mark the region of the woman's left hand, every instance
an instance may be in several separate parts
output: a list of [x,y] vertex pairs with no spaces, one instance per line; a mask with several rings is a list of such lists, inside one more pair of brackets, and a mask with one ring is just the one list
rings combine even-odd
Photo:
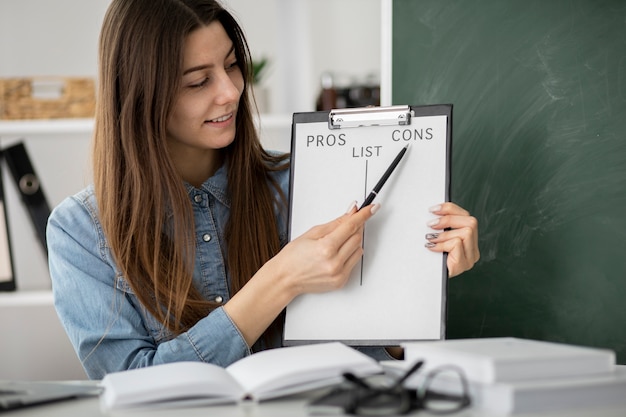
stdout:
[[437,252],[448,252],[447,263],[449,277],[453,277],[472,268],[475,263],[479,260],[480,256],[478,245],[478,222],[476,218],[470,215],[468,211],[451,202],[447,202],[431,208],[431,212],[439,217],[432,220],[427,225],[434,230],[426,235],[427,242],[426,247],[432,251]]

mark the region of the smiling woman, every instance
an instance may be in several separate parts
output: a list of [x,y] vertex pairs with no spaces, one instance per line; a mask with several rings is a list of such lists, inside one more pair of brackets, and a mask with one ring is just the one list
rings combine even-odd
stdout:
[[[300,294],[341,290],[362,253],[363,224],[379,209],[376,204],[359,210],[351,203],[348,212],[287,242],[287,204],[290,172],[288,155],[263,150],[255,126],[249,92],[252,84],[252,65],[247,43],[236,20],[215,0],[112,0],[104,20],[99,43],[99,86],[94,139],[94,184],[62,202],[51,214],[48,226],[49,263],[57,312],[90,378],[101,378],[109,372],[177,361],[204,361],[226,366],[255,351],[281,346],[283,308]],[[441,228],[460,229],[442,233],[429,250],[450,251],[450,268],[455,274],[472,266],[477,257],[475,219],[450,202],[438,210]],[[381,348],[371,354],[389,358]]]
[[[94,184],[60,204],[51,214],[48,229],[50,268],[57,311],[90,378],[100,378],[108,372],[182,360],[197,360],[227,365],[255,351],[281,345],[281,312],[289,301],[301,293],[341,288],[361,254],[361,233],[364,222],[373,214],[371,210],[352,211],[288,244],[286,240],[286,204],[289,174],[287,155],[266,152],[260,144],[252,116],[249,90],[252,79],[250,54],[240,26],[215,0],[113,0],[105,17],[100,38],[99,100],[96,112],[94,158]],[[300,262],[306,252],[311,263]]]

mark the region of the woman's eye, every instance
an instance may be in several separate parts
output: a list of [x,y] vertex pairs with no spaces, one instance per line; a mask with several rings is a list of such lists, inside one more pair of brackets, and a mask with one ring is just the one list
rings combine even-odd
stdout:
[[238,62],[236,61],[232,63],[227,65],[226,68],[228,70],[233,70],[238,68]]
[[199,82],[195,83],[190,85],[191,88],[199,88],[204,86],[208,83],[209,79],[207,78],[205,78]]

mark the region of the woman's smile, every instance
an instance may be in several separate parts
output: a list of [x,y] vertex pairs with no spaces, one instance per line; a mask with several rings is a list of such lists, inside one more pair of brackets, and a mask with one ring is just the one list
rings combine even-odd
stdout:
[[234,120],[234,113],[232,112],[210,120],[205,121],[205,123],[212,125],[210,126],[219,127],[225,127],[230,125]]

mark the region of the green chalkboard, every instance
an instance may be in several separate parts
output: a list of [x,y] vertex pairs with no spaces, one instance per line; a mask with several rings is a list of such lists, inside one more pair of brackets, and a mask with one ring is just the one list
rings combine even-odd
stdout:
[[481,259],[474,269],[450,281],[447,338],[512,336],[611,348],[617,352],[618,363],[626,364],[626,2],[622,0],[393,0],[392,95],[393,104],[454,104],[451,199],[466,208],[479,219]]

